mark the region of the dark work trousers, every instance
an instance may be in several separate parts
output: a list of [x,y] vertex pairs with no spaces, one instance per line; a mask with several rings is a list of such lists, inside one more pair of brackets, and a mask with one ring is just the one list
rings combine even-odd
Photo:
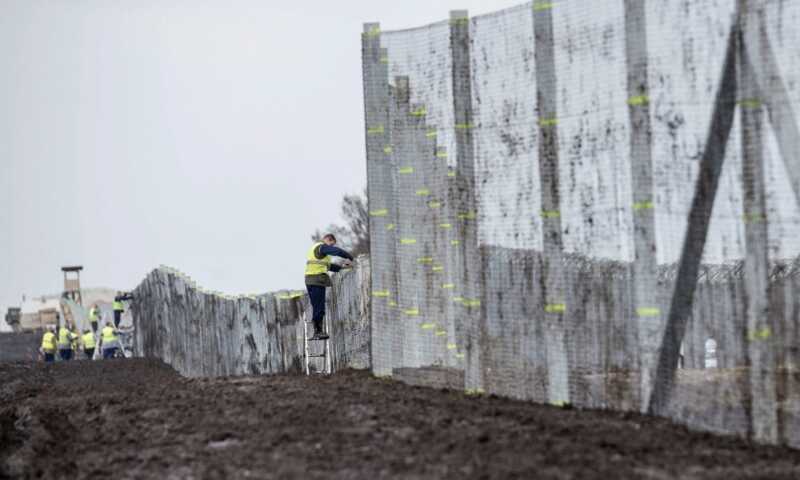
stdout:
[[92,359],[94,354],[94,348],[88,348],[84,350],[84,354],[85,353],[87,359]]
[[96,334],[98,327],[98,322],[96,321],[92,321],[91,324],[92,329]]
[[44,356],[44,360],[46,363],[50,363],[55,362],[55,352],[51,353],[45,353]]
[[315,332],[320,332],[323,330],[325,311],[325,303],[326,287],[313,285],[307,285],[307,289],[310,299],[313,313],[312,318],[315,330]]
[[121,316],[123,312],[120,310],[115,310],[114,313],[114,320],[115,328],[119,327],[119,325],[121,322]]
[[70,349],[59,349],[59,354],[61,358],[63,361],[67,361],[71,360],[73,355],[73,351]]

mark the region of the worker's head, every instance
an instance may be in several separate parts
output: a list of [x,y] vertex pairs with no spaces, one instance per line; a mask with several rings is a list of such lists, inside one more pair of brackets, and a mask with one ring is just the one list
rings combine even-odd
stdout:
[[104,324],[108,327],[111,327],[112,326],[112,322],[110,321],[108,321]]
[[334,235],[330,233],[327,234],[322,237],[322,242],[329,246],[332,246],[336,244],[336,239]]

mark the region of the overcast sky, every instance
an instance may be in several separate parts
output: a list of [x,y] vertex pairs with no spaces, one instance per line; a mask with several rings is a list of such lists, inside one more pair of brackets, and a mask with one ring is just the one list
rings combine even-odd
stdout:
[[0,308],[19,303],[21,296],[61,291],[61,265],[83,264],[83,285],[131,289],[153,268],[164,263],[188,273],[205,287],[230,293],[253,293],[300,287],[310,232],[339,219],[339,200],[344,193],[360,191],[366,185],[360,38],[363,22],[380,21],[384,30],[414,27],[448,18],[449,10],[467,8],[473,16],[524,3],[520,0],[295,1],[227,0],[0,0]]

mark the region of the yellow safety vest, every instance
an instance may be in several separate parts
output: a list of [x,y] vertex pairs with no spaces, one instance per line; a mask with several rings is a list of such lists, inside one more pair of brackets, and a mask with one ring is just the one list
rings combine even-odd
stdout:
[[104,345],[108,345],[109,343],[116,342],[118,339],[114,327],[107,326],[102,329],[101,333],[102,341]]
[[311,248],[307,256],[307,262],[305,272],[305,276],[324,274],[328,272],[331,262],[331,257],[326,255],[323,259],[318,259],[315,254],[316,249],[321,245],[323,245],[323,242],[316,242]]
[[123,311],[124,309],[122,302],[116,301],[114,301],[113,304],[113,310],[116,311]]
[[97,309],[93,307],[90,310],[89,314],[89,318],[90,322],[96,322],[97,320]]
[[96,342],[95,337],[93,332],[85,333],[82,337],[83,348],[86,349],[94,349],[96,345]]
[[52,332],[48,331],[44,333],[42,340],[41,349],[48,353],[54,353],[56,349],[56,335]]
[[58,345],[59,349],[72,349],[72,345],[73,333],[63,327],[59,329],[58,341]]

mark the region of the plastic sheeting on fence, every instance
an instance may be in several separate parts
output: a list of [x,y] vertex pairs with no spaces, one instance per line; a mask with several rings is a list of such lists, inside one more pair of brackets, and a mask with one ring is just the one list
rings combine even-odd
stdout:
[[[306,292],[288,291],[259,295],[233,296],[205,290],[185,274],[169,267],[160,267],[150,273],[134,291],[132,306],[135,330],[135,351],[137,355],[161,358],[185,376],[219,376],[292,372],[301,372],[303,349],[303,320],[311,313]],[[331,357],[334,370],[344,368],[369,368],[369,336],[368,295],[362,294],[361,289],[369,283],[369,260],[362,257],[354,270],[335,275],[333,293],[328,294],[328,323],[332,326]]]

